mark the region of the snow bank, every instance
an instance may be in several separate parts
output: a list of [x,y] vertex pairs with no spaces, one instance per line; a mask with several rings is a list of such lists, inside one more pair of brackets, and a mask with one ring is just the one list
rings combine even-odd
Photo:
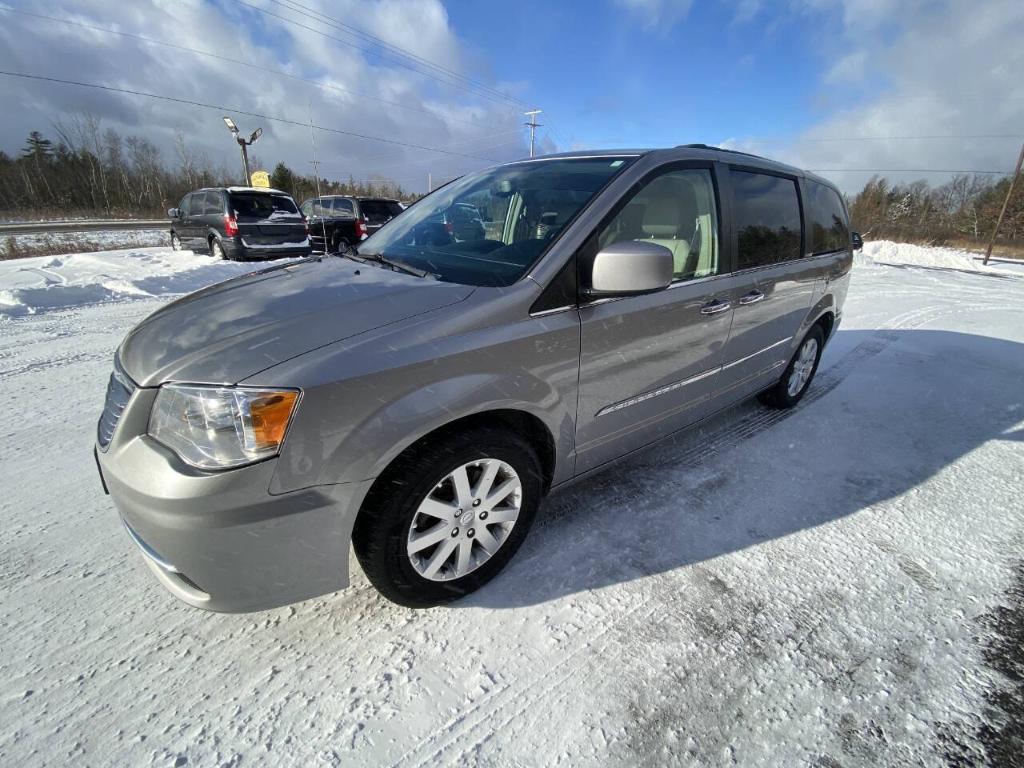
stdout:
[[866,242],[862,251],[855,254],[855,265],[868,268],[880,265],[901,265],[931,268],[989,272],[994,270],[982,265],[976,254],[966,251],[952,248],[916,245],[882,240]]
[[183,294],[252,270],[254,265],[212,260],[209,256],[163,248],[138,248],[124,250],[0,261],[0,318],[7,318],[90,304]]

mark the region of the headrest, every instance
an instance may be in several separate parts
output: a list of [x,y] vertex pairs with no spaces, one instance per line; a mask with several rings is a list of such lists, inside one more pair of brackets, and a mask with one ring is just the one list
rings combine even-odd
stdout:
[[651,238],[674,238],[682,235],[687,238],[692,232],[696,216],[696,197],[692,186],[684,180],[677,177],[665,176],[654,181],[648,188],[646,196],[648,200],[643,221],[643,232]]
[[674,238],[679,234],[682,224],[681,211],[676,200],[671,197],[663,195],[658,195],[649,201],[645,210],[642,228],[645,234],[654,238]]

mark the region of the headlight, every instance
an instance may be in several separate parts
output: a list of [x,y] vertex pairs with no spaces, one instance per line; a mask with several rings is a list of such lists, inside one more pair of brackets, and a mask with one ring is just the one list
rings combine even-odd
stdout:
[[187,463],[200,469],[220,469],[240,466],[276,455],[280,448],[299,397],[298,391],[248,388],[212,387],[173,384],[161,387],[153,406],[148,425],[148,434],[172,450]]

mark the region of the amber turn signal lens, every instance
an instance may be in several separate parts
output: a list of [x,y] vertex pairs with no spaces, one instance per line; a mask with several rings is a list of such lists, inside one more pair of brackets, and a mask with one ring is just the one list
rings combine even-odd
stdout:
[[255,446],[258,450],[278,447],[283,440],[293,411],[298,399],[298,392],[283,391],[269,394],[255,398],[250,402],[250,414]]

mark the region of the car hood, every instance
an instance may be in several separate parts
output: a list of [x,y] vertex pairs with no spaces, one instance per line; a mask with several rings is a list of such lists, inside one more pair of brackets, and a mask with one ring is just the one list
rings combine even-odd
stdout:
[[171,303],[149,316],[129,333],[118,351],[118,361],[126,373],[140,386],[155,386],[169,381],[233,384],[286,360],[322,346],[466,299],[474,287],[440,282],[338,257],[327,257],[279,265],[216,284]]

